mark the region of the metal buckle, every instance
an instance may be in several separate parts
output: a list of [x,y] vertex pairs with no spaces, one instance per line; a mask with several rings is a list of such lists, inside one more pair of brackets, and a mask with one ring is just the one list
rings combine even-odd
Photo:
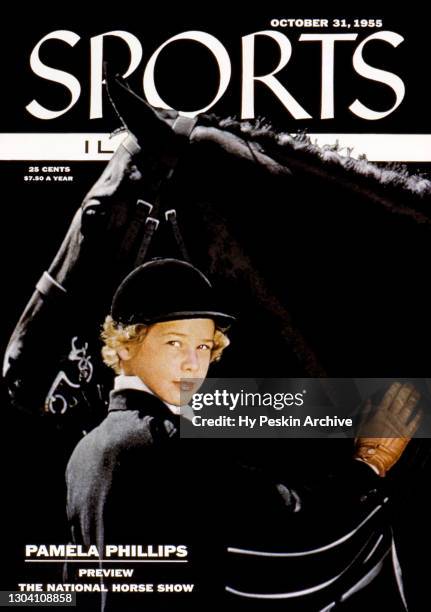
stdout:
[[166,211],[165,212],[165,217],[166,221],[169,221],[171,218],[176,219],[177,214],[176,213],[176,209],[170,209]]
[[151,223],[152,226],[155,231],[158,227],[159,225],[159,220],[156,219],[150,216],[148,216],[145,221],[145,223],[146,225]]
[[153,205],[146,201],[142,199],[138,199],[136,203],[136,206],[140,205],[145,207],[148,208],[148,215],[152,212],[153,208]]

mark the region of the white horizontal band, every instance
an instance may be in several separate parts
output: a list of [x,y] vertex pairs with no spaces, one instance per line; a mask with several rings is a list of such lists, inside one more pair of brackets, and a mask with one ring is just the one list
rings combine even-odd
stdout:
[[[0,133],[0,160],[37,161],[107,161],[127,135],[124,131],[115,135],[111,138],[109,133]],[[322,134],[310,133],[309,138],[320,146],[338,144],[340,155],[349,155],[355,159],[365,154],[369,161],[384,162],[431,162],[431,134],[374,134],[370,133],[352,134],[347,133],[341,134],[328,133]]]

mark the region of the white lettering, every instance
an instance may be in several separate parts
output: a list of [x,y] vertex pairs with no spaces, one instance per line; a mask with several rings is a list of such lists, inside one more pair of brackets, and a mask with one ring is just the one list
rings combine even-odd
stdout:
[[401,103],[405,94],[405,87],[403,82],[396,74],[369,66],[364,60],[362,56],[362,52],[365,45],[371,40],[382,40],[389,43],[395,48],[404,40],[402,36],[397,33],[386,31],[377,32],[367,37],[363,42],[359,44],[353,56],[353,65],[357,73],[368,79],[386,84],[393,90],[396,96],[395,104],[388,111],[375,111],[367,107],[357,99],[352,104],[349,108],[354,114],[364,119],[371,120],[381,119],[392,113]]
[[225,92],[229,84],[231,76],[231,64],[229,56],[224,46],[213,36],[205,32],[197,31],[189,31],[177,35],[171,38],[161,45],[152,55],[145,69],[143,81],[144,92],[149,103],[158,108],[162,108],[168,110],[173,110],[159,95],[155,86],[154,75],[155,65],[160,53],[166,46],[175,41],[180,40],[193,40],[198,42],[205,46],[213,53],[218,65],[220,75],[218,91],[212,101],[206,106],[194,111],[180,111],[180,115],[187,117],[193,117],[208,110],[215,105]]
[[330,119],[334,118],[334,51],[335,41],[353,41],[357,38],[357,34],[302,34],[299,39],[301,41],[321,41],[322,45],[321,66],[321,119]]
[[39,41],[33,50],[30,57],[30,65],[33,71],[39,76],[44,79],[62,84],[71,92],[71,101],[67,107],[59,111],[55,111],[47,109],[34,100],[26,106],[26,110],[35,117],[46,120],[57,118],[64,114],[71,109],[80,97],[81,87],[78,79],[69,73],[46,66],[41,60],[39,56],[39,52],[40,48],[45,41],[54,39],[61,40],[74,47],[80,38],[76,33],[65,30],[58,30],[47,35]]
[[105,36],[110,36],[117,37],[124,41],[128,45],[130,53],[130,61],[128,67],[122,76],[126,78],[134,72],[140,63],[142,58],[142,47],[137,37],[128,32],[120,30],[114,30],[91,38],[91,83],[90,106],[90,119],[100,118],[103,116],[102,103],[103,62],[103,46]]
[[[259,81],[265,84],[276,96],[295,119],[307,119],[311,117],[278,80],[273,76],[286,66],[290,59],[292,52],[292,47],[288,38],[283,34],[276,31],[267,30],[248,35],[243,38],[243,72],[241,118],[244,119],[250,119],[255,117],[254,97],[254,85],[255,81]],[[278,65],[275,70],[266,75],[260,76],[255,76],[254,72],[255,56],[255,40],[256,36],[268,36],[277,42],[280,49],[280,60]]]

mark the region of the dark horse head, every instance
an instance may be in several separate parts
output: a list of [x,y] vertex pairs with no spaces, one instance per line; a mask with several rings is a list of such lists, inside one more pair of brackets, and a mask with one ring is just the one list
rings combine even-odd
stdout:
[[[306,136],[280,133],[261,121],[253,124],[201,115],[196,122],[184,120],[175,113],[151,109],[120,83],[111,83],[110,94],[127,130],[124,140],[77,211],[54,261],[42,276],[11,337],[5,356],[4,375],[14,403],[34,414],[41,413],[72,429],[76,438],[103,419],[110,374],[101,363],[99,332],[118,282],[139,263],[154,256],[187,257],[208,275],[237,312],[239,322],[232,330],[232,343],[214,372],[220,377],[371,377],[427,375],[426,349],[431,341],[430,296],[427,285],[431,219],[429,210],[431,183],[421,176],[411,176],[403,169],[381,167],[340,154],[335,147],[315,147]],[[274,456],[281,474],[292,468],[286,456],[290,447],[294,466],[322,468],[328,448],[318,449],[316,462],[292,441],[276,450],[271,439],[260,456]],[[259,564],[256,574],[272,578],[276,574]],[[255,583],[241,586],[243,591],[254,589]]]
[[[64,389],[102,396],[103,381],[108,375],[98,359],[100,326],[109,309],[112,293],[125,274],[146,258],[171,255],[188,258],[210,276],[240,316],[238,325],[232,331],[234,341],[217,368],[217,375],[245,377],[326,376],[391,376],[411,374],[427,367],[413,349],[419,338],[427,345],[431,335],[428,319],[430,297],[425,283],[431,227],[429,212],[431,183],[421,176],[410,176],[405,169],[384,168],[340,154],[336,147],[316,147],[305,135],[293,136],[275,131],[266,122],[249,123],[203,115],[193,122],[177,116],[177,112],[153,110],[118,80],[110,82],[110,96],[128,132],[101,176],[85,197],[51,266],[43,275],[12,336],[5,357],[4,374],[15,402],[32,412],[45,411],[59,415],[71,412]],[[39,368],[36,356],[41,342],[49,347],[49,356]],[[60,322],[54,335],[49,333],[53,319]]]

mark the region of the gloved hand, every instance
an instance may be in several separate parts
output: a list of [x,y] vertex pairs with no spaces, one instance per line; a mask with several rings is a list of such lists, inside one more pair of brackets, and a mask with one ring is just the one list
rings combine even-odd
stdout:
[[365,405],[364,416],[358,432],[358,436],[355,440],[355,458],[369,464],[381,477],[385,476],[388,470],[398,461],[411,438],[416,431],[422,417],[421,411],[412,416],[421,396],[412,384],[402,384],[397,382],[392,384],[385,394],[380,404],[373,410],[372,401],[368,400]]

